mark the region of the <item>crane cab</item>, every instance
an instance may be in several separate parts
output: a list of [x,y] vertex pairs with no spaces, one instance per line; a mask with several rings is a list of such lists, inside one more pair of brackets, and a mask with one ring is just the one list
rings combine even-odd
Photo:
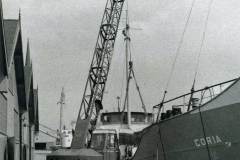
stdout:
[[120,156],[118,140],[117,134],[116,130],[110,129],[95,129],[92,134],[92,136],[90,144],[90,148],[91,148],[100,153],[104,155],[103,156],[104,160],[119,160]]

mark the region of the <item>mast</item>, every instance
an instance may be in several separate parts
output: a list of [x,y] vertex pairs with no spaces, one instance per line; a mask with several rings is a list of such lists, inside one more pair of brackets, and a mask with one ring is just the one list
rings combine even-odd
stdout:
[[142,94],[141,94],[139,86],[137,82],[133,68],[133,62],[131,58],[130,44],[131,38],[130,40],[130,35],[129,30],[130,30],[128,14],[128,10],[126,10],[126,26],[124,30],[123,29],[123,34],[125,37],[124,41],[125,40],[126,41],[125,45],[125,49],[126,65],[126,91],[124,103],[123,112],[123,114],[126,107],[127,109],[127,117],[128,127],[130,127],[131,123],[131,112],[129,104],[129,89],[130,81],[133,77],[137,91],[142,105],[142,109],[144,110],[145,116],[145,121],[147,121],[147,112],[143,99]]
[[[129,105],[129,87],[130,77],[131,79],[129,72],[130,74],[129,69],[129,64],[131,60],[131,58],[129,55],[129,45],[130,41],[129,30],[128,11],[127,9],[126,12],[126,26],[124,30],[123,29],[123,34],[125,37],[124,41],[125,40],[126,41],[125,44],[125,57],[126,63],[125,61],[126,65],[126,88],[125,101],[123,109],[124,107],[124,111],[126,107],[127,109],[127,123],[129,128],[131,124],[131,113]],[[130,61],[129,58],[129,56],[130,57]]]
[[126,98],[126,102],[127,108],[128,124],[129,128],[131,124],[131,113],[129,105],[129,84],[130,80],[129,71],[129,63],[128,65],[129,61],[130,63],[128,55],[129,53],[128,54],[129,49],[128,51],[130,41],[129,30],[128,14],[128,9],[126,12],[126,38],[125,36],[126,44],[125,48],[126,52],[126,77],[127,87]]
[[60,137],[60,146],[62,143],[62,135],[61,137],[62,133],[62,130],[63,126],[62,128],[63,124],[63,109],[65,102],[65,98],[64,87],[62,87],[61,95],[60,100],[57,104],[60,104],[60,120],[59,127],[60,135],[59,133]]

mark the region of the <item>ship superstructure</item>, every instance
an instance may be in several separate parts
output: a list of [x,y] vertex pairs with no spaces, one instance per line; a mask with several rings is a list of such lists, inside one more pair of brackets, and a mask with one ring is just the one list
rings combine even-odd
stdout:
[[[131,125],[129,125],[129,123],[127,119],[128,115],[127,111],[123,113],[121,112],[105,112],[101,114],[97,127],[97,129],[101,129],[105,130],[114,129],[117,133],[117,134],[119,141],[120,159],[124,159],[131,158],[133,155],[133,151],[138,145],[140,141],[141,135],[141,131],[145,128],[149,126],[153,123],[153,115],[152,113],[138,112],[132,112],[130,113],[131,121]],[[127,150],[129,150],[128,154]]]

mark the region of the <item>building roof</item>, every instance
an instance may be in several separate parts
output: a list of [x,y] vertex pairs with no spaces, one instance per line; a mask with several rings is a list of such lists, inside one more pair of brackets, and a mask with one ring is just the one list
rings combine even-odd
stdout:
[[38,110],[38,88],[36,89],[33,88],[33,75],[31,59],[30,54],[30,46],[29,39],[27,43],[26,57],[24,69],[25,78],[25,82],[26,100],[27,104],[29,113],[29,120],[31,125],[35,125],[35,131],[37,132],[39,131],[39,127]]
[[[4,20],[4,29],[5,37],[7,52],[7,59],[8,69],[9,71],[12,66],[13,68],[13,64],[14,64],[16,77],[18,100],[19,108],[21,112],[23,112],[27,110],[26,100],[25,81],[24,65],[23,61],[23,57],[22,42],[21,29],[20,24],[21,26],[20,20],[12,19],[6,19],[8,20]],[[14,63],[12,63],[13,62],[14,60]]]
[[[6,52],[5,40],[4,31],[3,15],[2,10],[2,2],[0,2],[0,71],[2,70],[4,75],[7,75],[8,74],[7,67]],[[1,82],[1,78],[0,80]]]
[[6,47],[7,62],[6,65],[8,71],[11,67],[15,67],[16,80],[17,86],[17,94],[19,106],[20,111],[23,112],[27,111],[29,112],[29,116],[30,124],[35,124],[36,125],[36,129],[38,132],[38,125],[39,121],[38,116],[38,89],[34,90],[33,85],[33,76],[32,65],[30,57],[30,47],[29,42],[28,40],[25,66],[24,67],[23,56],[22,42],[21,29],[21,20],[19,16],[19,20],[15,19],[6,19],[3,21]]
[[5,39],[7,55],[7,61],[8,67],[9,67],[12,61],[14,53],[15,48],[17,41],[17,39],[19,31],[19,21],[14,19],[6,19],[8,20],[4,20],[4,25]]
[[[28,40],[27,45],[26,57],[24,69],[25,79],[25,83],[26,99],[28,107],[33,107],[34,104],[29,101],[31,101],[30,98],[32,97],[33,99],[33,95],[30,94],[33,94],[33,79],[32,66],[30,58],[30,49],[29,42]],[[30,106],[31,105],[33,106]]]

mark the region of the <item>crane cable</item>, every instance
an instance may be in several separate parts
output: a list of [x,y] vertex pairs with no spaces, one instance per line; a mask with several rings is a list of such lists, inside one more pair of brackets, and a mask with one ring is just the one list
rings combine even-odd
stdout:
[[180,53],[180,50],[182,46],[184,39],[187,28],[189,24],[190,19],[194,5],[195,5],[196,0],[192,0],[191,6],[187,16],[187,18],[186,22],[184,26],[183,32],[182,32],[178,47],[177,48],[175,54],[174,60],[172,64],[169,76],[167,80],[167,81],[164,92],[162,100],[158,109],[158,116],[159,118],[160,111],[163,106],[163,104],[165,97],[167,93],[168,88],[173,75],[173,71],[174,72],[177,60],[178,57]]

